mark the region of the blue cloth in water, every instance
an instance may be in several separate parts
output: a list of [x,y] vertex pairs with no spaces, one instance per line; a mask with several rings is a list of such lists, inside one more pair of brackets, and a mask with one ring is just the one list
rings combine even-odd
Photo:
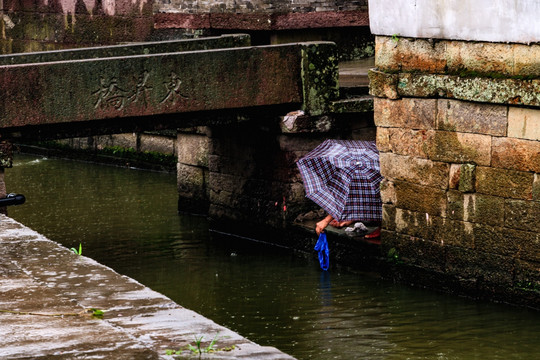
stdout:
[[322,232],[319,237],[314,249],[314,250],[318,251],[318,255],[320,264],[322,270],[328,270],[329,264],[329,250],[326,235],[326,233]]

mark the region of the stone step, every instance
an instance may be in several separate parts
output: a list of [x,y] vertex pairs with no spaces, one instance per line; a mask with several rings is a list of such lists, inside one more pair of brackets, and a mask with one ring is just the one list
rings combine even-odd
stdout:
[[369,112],[373,111],[373,96],[369,95],[363,95],[354,97],[342,99],[332,102],[332,107],[333,113],[362,113]]
[[375,64],[374,57],[370,57],[364,59],[352,61],[343,62],[339,63],[339,80],[340,88],[368,87],[369,85],[368,73],[369,69],[374,68]]
[[[0,308],[3,317],[0,323],[0,359],[44,359],[48,358],[65,359],[81,358],[90,359],[173,359],[166,355],[168,349],[180,350],[193,341],[193,334],[203,337],[205,342],[216,337],[219,350],[207,357],[212,359],[295,360],[292,356],[286,354],[273,347],[258,345],[227,328],[175,303],[170,299],[111,269],[83,255],[78,255],[4,215],[0,215],[0,285],[2,289]],[[187,349],[181,356],[189,357],[191,352]]]
[[341,99],[347,99],[359,97],[370,94],[369,93],[369,87],[367,84],[366,86],[346,87],[340,86],[339,91],[339,95]]

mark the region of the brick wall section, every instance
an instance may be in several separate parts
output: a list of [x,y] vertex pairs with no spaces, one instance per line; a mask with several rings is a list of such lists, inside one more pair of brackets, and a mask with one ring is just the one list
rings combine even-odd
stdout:
[[[528,108],[511,105],[457,100],[443,96],[427,96],[417,89],[414,97],[401,97],[398,90],[375,84],[372,91],[378,95],[374,103],[378,147],[380,151],[381,172],[385,178],[381,190],[384,206],[383,251],[397,250],[403,264],[414,273],[426,272],[437,275],[438,287],[455,288],[474,295],[487,294],[501,300],[539,306],[540,270],[540,108]],[[442,75],[453,70],[451,64],[461,63],[454,69],[489,81],[489,75],[474,73],[479,69],[489,69],[499,74],[493,81],[518,73],[534,79],[539,75],[536,65],[537,46],[442,41],[434,44],[418,39],[398,39],[379,37],[377,41],[377,66],[389,78],[411,71]],[[413,281],[426,283],[435,277],[416,277]],[[537,80],[532,79],[523,81],[524,86]],[[484,49],[480,54],[473,49]]]
[[203,13],[221,13],[225,12],[234,13],[249,13],[253,12],[272,13],[303,12],[324,11],[339,11],[362,10],[367,10],[367,0],[352,1],[342,0],[333,1],[323,0],[217,0],[157,0],[155,3],[160,12],[172,11],[177,12],[198,14]]

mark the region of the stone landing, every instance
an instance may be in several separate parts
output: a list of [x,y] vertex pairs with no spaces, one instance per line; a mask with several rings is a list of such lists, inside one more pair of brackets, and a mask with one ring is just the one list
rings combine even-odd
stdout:
[[[185,349],[188,344],[194,345],[194,338],[203,336],[203,347],[217,336],[217,348],[222,349],[209,355],[212,359],[294,359],[274,348],[260,346],[194,312],[180,306],[164,296],[84,256],[80,256],[2,214],[0,218],[0,293],[0,359],[42,359],[46,358],[65,359],[83,358],[88,359],[173,359],[165,353],[167,349]],[[87,310],[93,308],[105,311],[102,319],[93,318]],[[186,351],[181,355],[190,356],[190,351]]]

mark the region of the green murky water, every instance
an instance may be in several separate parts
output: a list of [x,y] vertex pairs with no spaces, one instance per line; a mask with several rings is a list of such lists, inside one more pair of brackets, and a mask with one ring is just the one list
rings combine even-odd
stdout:
[[321,272],[316,261],[293,257],[289,251],[246,240],[230,238],[209,231],[205,218],[177,215],[176,179],[174,175],[118,168],[64,160],[48,159],[20,155],[16,157],[14,168],[5,170],[8,192],[23,193],[27,199],[27,204],[9,209],[10,216],[68,247],[83,246],[83,254],[111,267],[166,295],[182,305],[196,311],[262,345],[274,346],[300,359],[532,359],[540,356],[540,313],[535,311],[463,299],[389,283],[368,275],[358,275],[341,272]]

